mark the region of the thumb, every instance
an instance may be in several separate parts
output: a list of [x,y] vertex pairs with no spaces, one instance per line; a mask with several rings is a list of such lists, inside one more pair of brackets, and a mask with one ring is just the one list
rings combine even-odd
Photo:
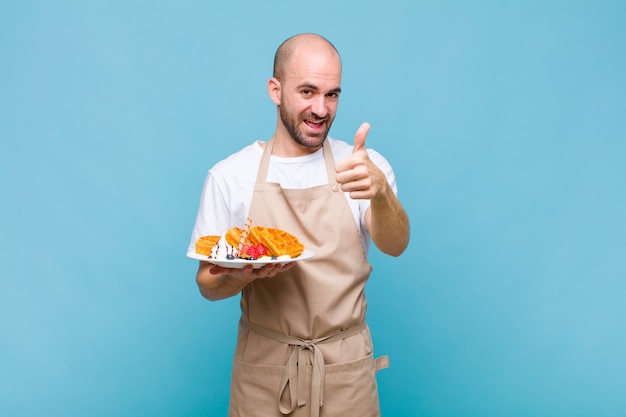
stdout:
[[365,140],[370,128],[369,123],[365,122],[359,127],[355,135],[353,153],[354,153],[360,150],[365,150]]

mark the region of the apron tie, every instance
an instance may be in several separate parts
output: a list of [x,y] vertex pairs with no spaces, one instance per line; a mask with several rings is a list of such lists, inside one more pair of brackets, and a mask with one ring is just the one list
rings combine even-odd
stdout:
[[[283,375],[278,394],[278,406],[281,413],[287,415],[293,412],[297,406],[306,406],[306,366],[304,362],[304,351],[309,350],[312,354],[311,408],[311,417],[319,417],[320,409],[323,405],[324,399],[325,363],[322,350],[316,345],[321,344],[335,342],[360,333],[367,327],[365,321],[348,329],[326,336],[314,339],[303,339],[275,332],[250,322],[243,314],[240,323],[250,330],[267,338],[293,346],[294,348],[290,355]],[[284,405],[282,398],[288,389],[291,403]]]

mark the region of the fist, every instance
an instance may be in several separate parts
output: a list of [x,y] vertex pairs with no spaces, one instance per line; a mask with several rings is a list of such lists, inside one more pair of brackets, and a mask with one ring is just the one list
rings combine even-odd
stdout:
[[356,199],[373,199],[382,189],[386,183],[386,179],[378,167],[370,160],[365,147],[365,141],[370,128],[369,123],[363,123],[358,129],[355,135],[353,151],[352,155],[345,159],[337,163],[335,168],[337,173],[336,180],[341,186],[342,190],[349,193],[351,198]]

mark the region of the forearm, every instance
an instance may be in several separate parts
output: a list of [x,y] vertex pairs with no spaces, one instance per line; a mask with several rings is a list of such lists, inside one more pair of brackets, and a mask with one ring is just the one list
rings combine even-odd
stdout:
[[382,252],[392,256],[398,256],[402,254],[408,245],[410,234],[410,229],[408,216],[399,201],[397,197],[389,186],[386,186],[371,200],[369,209],[366,213],[366,222],[373,242]]
[[212,265],[205,262],[201,262],[196,277],[196,282],[203,297],[211,301],[215,301],[231,297],[237,294],[254,279],[238,276],[231,276],[226,273],[215,274],[211,273]]
[[213,265],[207,262],[201,262],[196,277],[197,284],[202,295],[209,300],[214,301],[231,297],[237,294],[245,288],[248,284],[257,279],[265,279],[274,277],[278,273],[291,269],[295,264],[295,262],[281,263],[270,263],[254,270],[252,264],[240,269],[239,268],[231,269]]

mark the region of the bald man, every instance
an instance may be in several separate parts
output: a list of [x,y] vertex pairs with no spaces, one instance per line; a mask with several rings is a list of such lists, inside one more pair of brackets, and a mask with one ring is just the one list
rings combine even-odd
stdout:
[[383,156],[364,145],[370,127],[366,122],[358,128],[352,144],[331,138],[328,134],[336,114],[341,88],[342,62],[336,49],[326,38],[313,34],[301,34],[287,39],[276,51],[273,76],[267,86],[269,96],[278,109],[275,133],[266,141],[256,141],[212,167],[208,173],[188,251],[194,254],[196,240],[203,235],[222,235],[232,226],[242,226],[249,217],[257,225],[283,229],[298,237],[306,249],[316,253],[313,258],[283,264],[271,263],[255,270],[251,264],[243,268],[226,268],[201,260],[196,278],[201,294],[209,300],[219,300],[240,294],[241,316],[232,373],[229,416],[251,417],[256,416],[376,416],[380,415],[375,372],[388,365],[386,356],[374,360],[372,340],[367,324],[364,288],[371,271],[367,258],[370,240],[385,254],[398,257],[409,244],[409,220],[399,200],[393,170]]

